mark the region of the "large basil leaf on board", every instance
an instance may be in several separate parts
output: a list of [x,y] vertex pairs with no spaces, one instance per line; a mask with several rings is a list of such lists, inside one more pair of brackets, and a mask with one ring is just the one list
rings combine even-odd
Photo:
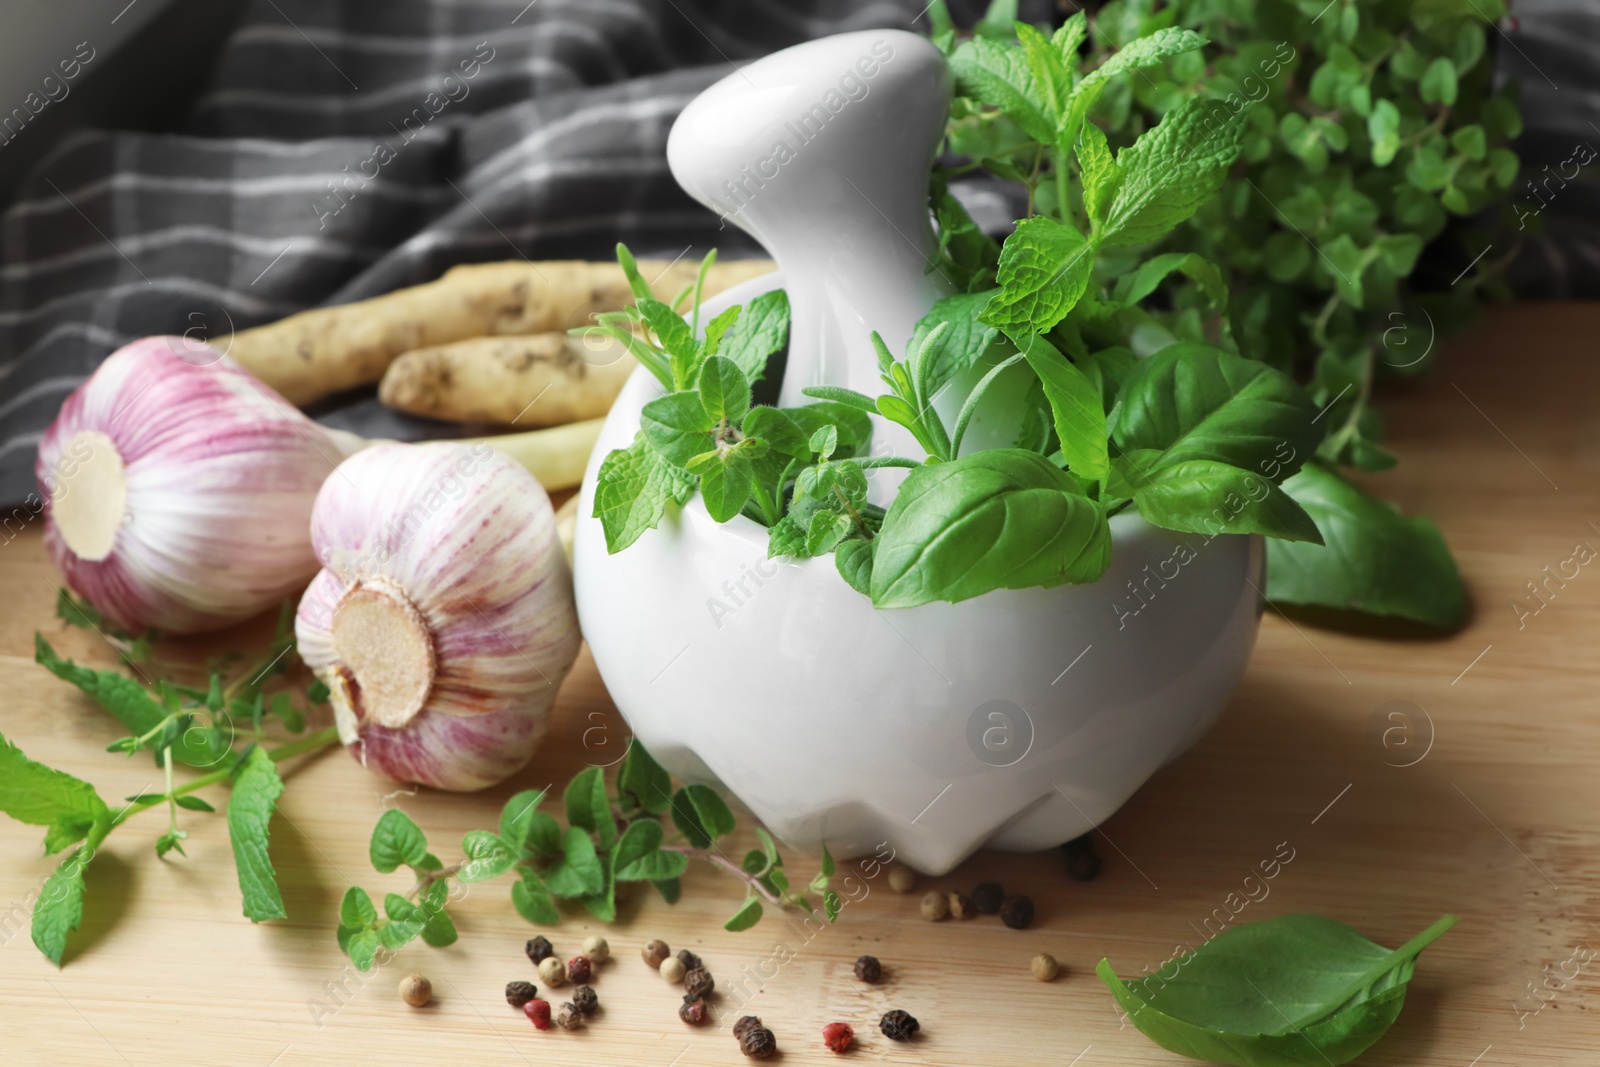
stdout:
[[1311,462],[1281,487],[1312,516],[1323,535],[1325,545],[1272,542],[1268,544],[1268,598],[1275,603],[1309,605],[1404,618],[1444,630],[1460,629],[1467,617],[1467,596],[1458,569],[1438,528],[1421,516],[1405,517],[1398,509],[1363,492],[1321,462]]
[[1213,460],[1266,475],[1275,482],[1293,473],[1314,451],[1319,440],[1315,404],[1292,378],[1266,365],[1198,342],[1170,345],[1135,366],[1124,384],[1120,400],[1108,418],[1108,428],[1120,450],[1164,449],[1163,466],[1193,460]]
[[1046,587],[1094,581],[1103,574],[1110,561],[1110,532],[1103,509],[1085,496],[1078,480],[1033,451],[996,448],[913,470],[902,485],[873,545],[870,590],[875,607],[908,607],[937,600],[960,601],[1000,588]]
[[1396,951],[1386,950],[1344,924],[1320,916],[1292,915],[1228,928],[1194,952],[1174,960],[1148,977],[1125,983],[1103,959],[1096,970],[1135,1026],[1163,1048],[1198,1059],[1238,1067],[1299,1067],[1350,1062],[1383,1036],[1399,1015],[1418,953],[1457,922],[1447,914]]

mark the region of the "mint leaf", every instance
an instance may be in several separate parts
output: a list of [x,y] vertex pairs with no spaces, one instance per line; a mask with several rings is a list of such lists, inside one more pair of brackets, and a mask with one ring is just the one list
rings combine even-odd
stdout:
[[1141,515],[1152,524],[1174,530],[1212,535],[1223,533],[1257,533],[1287,540],[1323,543],[1315,522],[1296,502],[1262,475],[1212,460],[1189,460],[1158,468],[1135,490],[1133,499]]
[[[1171,273],[1180,272],[1196,282],[1213,310],[1221,310],[1227,306],[1227,289],[1218,267],[1196,253],[1166,253],[1146,261],[1132,274],[1124,275],[1118,280],[1114,295],[1116,300],[1128,304],[1137,304],[1151,294]],[[1295,237],[1299,248],[1304,248],[1306,244]]]
[[1208,43],[1207,39],[1187,29],[1168,27],[1131,41],[1104,61],[1099,67],[1085,75],[1079,86],[1079,91],[1091,88],[1121,73],[1155,65],[1168,57],[1201,48]]
[[724,927],[728,931],[737,932],[752,928],[763,916],[763,906],[759,897],[750,895],[736,913],[725,922]]
[[1121,170],[1112,156],[1104,133],[1092,123],[1083,123],[1076,147],[1076,153],[1079,164],[1085,213],[1095,234],[1100,234],[1104,229],[1106,213],[1120,186],[1122,178]]
[[707,417],[713,421],[724,420],[731,424],[738,424],[749,410],[751,395],[749,382],[734,361],[715,355],[706,360],[701,369],[698,388],[702,407]]
[[740,513],[749,499],[755,484],[749,457],[740,449],[756,440],[747,438],[740,446],[730,450],[720,449],[702,454],[691,461],[688,466],[690,472],[700,477],[700,490],[705,507],[712,518],[719,523],[727,522]]
[[745,306],[742,314],[716,350],[716,354],[733,362],[751,385],[762,378],[771,356],[783,348],[787,342],[790,310],[787,295],[783,290],[775,290],[756,297]]
[[544,884],[551,894],[563,897],[587,897],[602,890],[604,882],[604,869],[589,835],[579,826],[569,826],[564,836],[564,851],[561,863],[544,873]]
[[657,526],[665,513],[666,505],[674,499],[673,482],[664,459],[650,446],[642,431],[627,449],[615,449],[607,455],[597,474],[593,516],[600,519],[606,536],[608,552],[615,553],[634,543],[644,532]]
[[95,826],[108,827],[112,815],[94,788],[87,782],[29,759],[10,741],[0,734],[0,810],[23,823],[51,828],[46,838],[46,852],[54,853],[86,837]]
[[526,790],[519,792],[510,798],[503,807],[499,823],[499,837],[515,850],[520,850],[530,847],[534,818],[545,796],[545,790]]
[[598,836],[601,849],[609,850],[616,841],[617,832],[610,808],[610,802],[601,767],[588,767],[573,778],[566,789],[564,797],[568,821],[572,827],[579,827]]
[[674,796],[671,811],[674,824],[696,848],[705,848],[718,838],[734,831],[736,820],[722,797],[709,787],[697,783],[679,789]]
[[1091,582],[1103,574],[1110,560],[1110,532],[1103,511],[1085,496],[1076,480],[1036,453],[1012,448],[977,452],[952,461],[913,469],[902,485],[875,540],[871,587],[875,607],[909,607],[937,600],[959,601],[1000,588],[1052,587],[1068,582]]
[[652,448],[668,461],[678,467],[686,468],[695,457],[707,451],[712,445],[711,434],[717,421],[707,413],[698,392],[684,391],[669,394],[651,401],[644,406],[641,413],[641,432]]
[[619,840],[612,858],[612,867],[617,881],[662,881],[677,878],[687,869],[688,858],[680,852],[660,852],[663,834],[659,823],[646,819],[631,824]]
[[851,587],[861,594],[870,596],[870,590],[874,541],[855,539],[844,542],[836,547],[834,555],[836,566],[840,574]]
[[497,877],[511,869],[519,857],[512,846],[494,834],[487,831],[477,830],[466,834],[463,840],[463,851],[468,858],[460,868],[456,878],[463,882],[477,882]]
[[417,866],[427,853],[426,838],[419,826],[404,812],[397,808],[391,808],[383,813],[374,829],[369,846],[369,858],[374,868],[383,873],[389,873],[401,866]]
[[[447,913],[441,910],[434,910],[428,913],[428,917],[421,931],[421,938],[428,945],[434,947],[445,947],[455,942],[459,936],[453,921]],[[441,882],[434,885],[444,885]]]
[[1001,110],[1035,141],[1046,144],[1054,142],[1056,125],[1048,90],[1040,84],[1021,49],[983,37],[975,37],[959,47],[950,57],[949,66],[962,92],[984,104]]
[[1094,249],[1077,229],[1043,216],[1036,216],[1022,221],[1003,244],[997,277],[1001,289],[980,315],[981,322],[1005,330],[1027,328],[1044,333],[1056,325],[1081,299],[1087,287],[1094,261]]
[[270,819],[284,786],[273,761],[262,748],[251,749],[233,772],[233,785],[227,809],[227,818],[243,901],[243,913],[254,922],[286,917],[286,913],[268,851]]
[[389,951],[396,951],[420,935],[428,919],[427,913],[405,898],[393,892],[386,894],[384,907],[388,921],[377,928],[380,941]]
[[1162,122],[1117,155],[1117,164],[1123,180],[1106,212],[1104,228],[1096,234],[1107,246],[1147,243],[1162,236],[1188,218],[1220,188],[1241,148],[1241,139],[1247,108],[1235,112],[1220,102],[1191,98],[1163,118]]
[[1040,379],[1052,413],[1062,455],[1072,473],[1086,480],[1097,481],[1105,478],[1110,469],[1107,445],[1106,418],[1097,387],[1045,339],[1032,333],[1025,333],[1020,340],[1013,339],[1029,365]]
[[718,354],[722,339],[738,319],[743,310],[741,306],[735,305],[727,309],[708,322],[705,328],[703,342],[704,354],[708,357]]
[[98,823],[84,843],[67,856],[46,879],[34,904],[31,922],[31,937],[36,946],[52,962],[60,966],[69,934],[80,926],[83,912],[84,880],[85,869],[94,856],[109,827]]
[[1372,497],[1320,462],[1311,462],[1282,486],[1312,517],[1323,534],[1325,546],[1269,542],[1267,596],[1275,603],[1310,605],[1404,618],[1446,631],[1458,630],[1466,621],[1468,601],[1457,567],[1437,526],[1424,517],[1405,517],[1393,506]]
[[675,367],[687,367],[696,355],[698,346],[687,322],[665,303],[650,297],[636,298],[635,305],[646,324],[656,335],[662,348],[674,357],[673,362]]
[[513,884],[511,892],[513,904],[519,915],[532,924],[553,925],[560,922],[560,914],[550,892],[541,881],[537,873],[528,868],[523,868],[519,881]]
[[339,915],[340,925],[354,929],[361,929],[372,925],[378,920],[378,913],[368,893],[360,887],[350,887],[346,892],[341,902]]

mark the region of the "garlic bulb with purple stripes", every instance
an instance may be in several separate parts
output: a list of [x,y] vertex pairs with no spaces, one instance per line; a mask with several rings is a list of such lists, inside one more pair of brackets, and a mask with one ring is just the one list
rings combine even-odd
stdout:
[[160,336],[141,339],[116,351],[70,395],[40,442],[35,470],[45,515],[44,546],[69,586],[115,624],[135,633],[152,627],[176,634],[213,629],[260,612],[299,592],[318,566],[307,535],[312,506],[321,484],[347,451],[334,438],[215,349],[186,337]]
[[300,656],[329,688],[340,736],[357,760],[398,780],[465,792],[500,782],[527,763],[543,736],[547,712],[578,651],[580,639],[570,575],[546,492],[529,472],[487,445],[439,442],[419,445],[383,444],[358,453],[339,466],[316,499],[310,540],[323,566],[301,600],[296,622]]

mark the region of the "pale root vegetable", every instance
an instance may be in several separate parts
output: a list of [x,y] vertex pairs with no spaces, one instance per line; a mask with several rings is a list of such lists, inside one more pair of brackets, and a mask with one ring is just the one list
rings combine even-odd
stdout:
[[572,562],[575,527],[578,511],[579,496],[575,494],[556,511],[555,517],[557,533],[569,562]]
[[484,442],[510,457],[535,476],[547,491],[557,491],[579,485],[603,423],[603,417],[545,429],[518,433],[466,439],[466,443]]
[[[621,309],[633,301],[626,277],[618,264],[574,261],[461,265],[435,281],[352,304],[311,310],[218,340],[217,344],[242,366],[294,403],[303,405],[339,391],[380,381],[391,362],[402,353],[482,336],[554,334],[591,323],[593,314]],[[638,267],[658,298],[669,301],[694,280],[700,264],[687,256],[677,262],[642,261]],[[709,271],[704,295],[709,296],[774,269],[770,260],[717,262]]]
[[404,353],[391,364],[382,381],[378,395],[386,406],[413,414],[451,421],[537,427],[555,426],[605,415],[637,363],[619,340],[596,332],[584,337],[559,333],[512,337],[483,337]]

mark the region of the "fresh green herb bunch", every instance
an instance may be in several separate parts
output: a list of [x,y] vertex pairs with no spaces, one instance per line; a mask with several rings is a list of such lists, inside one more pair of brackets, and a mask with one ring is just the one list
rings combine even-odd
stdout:
[[[1115,156],[1088,114],[1111,83],[1205,44],[1188,30],[1160,30],[1085,73],[1079,59],[1089,31],[1081,13],[1051,36],[1015,23],[1009,37],[941,38],[961,88],[954,119],[962,144],[1001,143],[1028,168],[1014,170],[1040,212],[1021,221],[1002,246],[984,238],[935,175],[934,206],[942,223],[938,271],[964,291],[939,301],[916,328],[901,359],[874,336],[885,393],[875,398],[837,387],[808,388],[817,403],[787,410],[753,405],[751,388],[784,335],[768,326],[783,306],[777,293],[719,316],[697,337],[698,310],[689,321],[652,297],[624,248],[618,256],[634,282],[637,308],[602,319],[600,327],[628,344],[669,393],[645,404],[636,441],[603,461],[594,502],[612,552],[625,547],[698,487],[713,518],[723,522],[741,514],[770,527],[769,554],[803,557],[833,553],[843,578],[883,608],[962,600],[995,590],[1094,582],[1110,565],[1110,516],[1132,506],[1158,526],[1203,534],[1252,533],[1320,544],[1311,516],[1277,487],[1310,457],[1318,437],[1315,406],[1282,371],[1208,343],[1186,343],[1140,305],[1174,271],[1200,280],[1216,315],[1227,297],[1215,267],[1192,253],[1141,258],[1115,279],[1095,270],[1100,255],[1149,246],[1183,222],[1220,187],[1239,153],[1245,116],[1192,98]],[[870,414],[905,426],[925,456],[857,458],[871,431]],[[991,422],[1012,427],[1013,445],[962,450],[976,411],[1009,394]],[[910,469],[886,511],[869,504],[865,471],[874,466]],[[948,425],[934,403],[948,388],[965,395]],[[996,148],[982,164],[1004,169]]]
[[[747,929],[760,920],[765,904],[815,913],[818,903],[830,923],[838,916],[843,902],[828,886],[836,867],[825,847],[818,874],[801,890],[792,889],[775,843],[765,829],[755,828],[761,848],[750,850],[737,865],[716,843],[737,828],[733,813],[717,791],[699,784],[674,788],[670,777],[635,739],[609,787],[602,767],[590,767],[573,777],[563,794],[567,827],[539,808],[547,798],[544,790],[521,791],[505,803],[497,830],[473,830],[462,839],[464,859],[448,867],[429,850],[424,832],[404,812],[391,808],[378,820],[370,844],[370,861],[381,874],[408,867],[415,879],[407,894],[387,893],[381,918],[371,896],[359,886],[347,889],[340,907],[339,945],[361,971],[370,969],[381,951],[392,953],[419,937],[428,945],[443,946],[456,941],[456,928],[446,909],[452,895],[452,883],[469,884],[514,874],[510,897],[517,912],[532,924],[555,924],[562,920],[557,901],[575,900],[602,922],[616,921],[618,883],[648,882],[671,904],[680,899],[680,878],[691,859],[703,860],[735,875],[746,885],[746,899],[724,926],[732,932]],[[668,816],[680,839],[668,842],[661,820]]]
[[[306,734],[305,712],[328,699],[319,681],[298,697],[287,689],[266,693],[268,682],[286,671],[294,647],[292,604],[286,603],[267,653],[225,683],[234,656],[209,664],[207,687],[197,688],[158,677],[148,686],[117,671],[90,669],[60,657],[42,635],[36,635],[36,660],[58,677],[79,687],[132,733],[107,747],[130,756],[143,750],[153,754],[163,788],[134,794],[114,811],[88,782],[28,759],[15,745],[0,736],[0,810],[21,822],[46,827],[45,852],[54,854],[75,845],[32,900],[32,939],[48,958],[60,965],[69,935],[82,921],[86,869],[109,834],[146,809],[165,807],[168,813],[167,830],[154,842],[157,855],[184,854],[179,811],[214,813],[215,809],[196,792],[226,782],[231,788],[226,811],[245,915],[256,923],[287,915],[268,851],[270,817],[285,786],[276,769],[277,762],[337,743],[333,727]],[[93,630],[115,647],[124,662],[146,679],[153,667],[153,635],[134,636],[115,629],[90,607],[61,591],[56,614],[71,625]],[[178,763],[204,772],[179,784],[174,773]],[[296,738],[267,748],[278,728]]]

